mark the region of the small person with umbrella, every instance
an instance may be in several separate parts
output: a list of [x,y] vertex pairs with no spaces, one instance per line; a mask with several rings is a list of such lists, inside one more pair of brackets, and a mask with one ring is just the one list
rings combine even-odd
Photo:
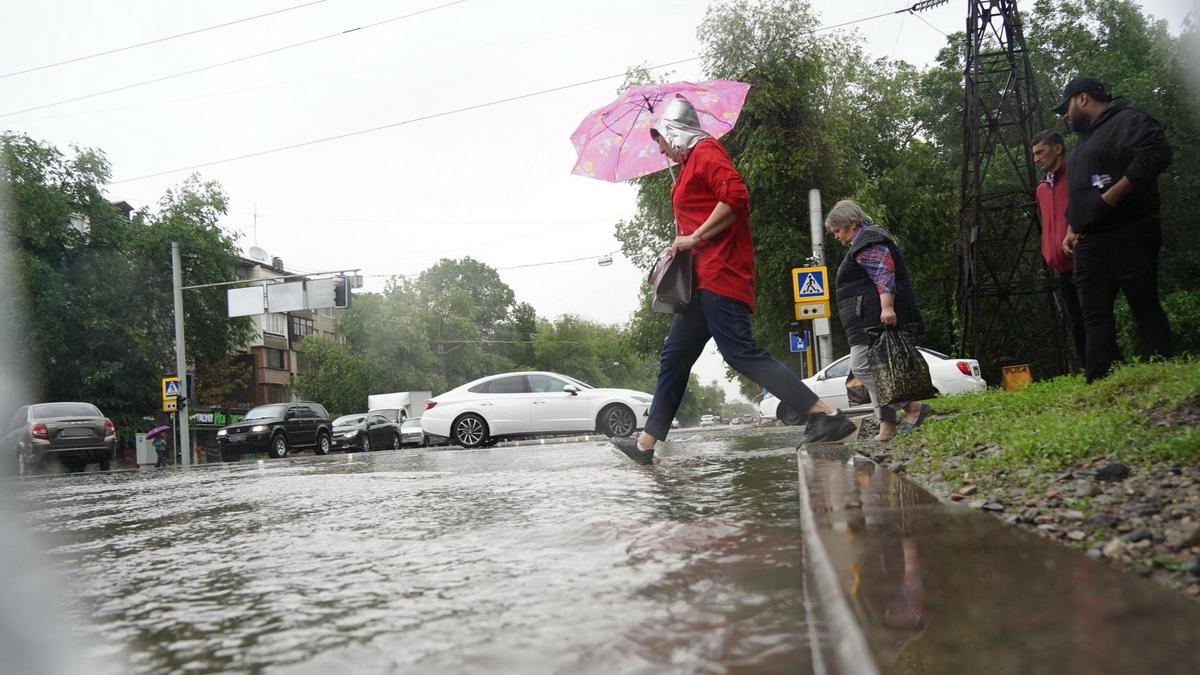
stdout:
[[722,144],[702,128],[693,103],[679,94],[660,103],[651,118],[650,133],[662,154],[681,166],[672,191],[672,206],[678,229],[671,248],[693,251],[696,296],[687,308],[675,315],[661,353],[660,370],[645,430],[636,438],[612,437],[612,444],[631,460],[644,465],[652,464],[656,441],[666,438],[685,391],[691,370],[711,336],[727,363],[795,409],[809,414],[804,438],[809,441],[839,441],[856,431],[855,424],[820,400],[791,369],[771,357],[752,337],[749,318],[755,304],[754,251],[749,222],[749,191]]
[[147,436],[152,438],[152,444],[155,450],[157,457],[157,461],[155,467],[160,469],[167,467],[167,448],[166,443],[162,436],[163,432],[170,430],[170,426],[158,426],[147,432]]

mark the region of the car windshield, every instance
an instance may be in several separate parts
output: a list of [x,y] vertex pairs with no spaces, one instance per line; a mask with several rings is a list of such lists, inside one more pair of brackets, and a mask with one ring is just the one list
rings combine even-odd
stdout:
[[353,415],[346,415],[339,417],[333,421],[333,426],[348,426],[362,423],[365,419],[365,414],[355,414]]
[[578,379],[567,376],[561,376],[584,389],[595,389],[595,387]]
[[245,420],[275,418],[283,418],[286,409],[286,405],[280,404],[273,404],[256,407],[250,410],[242,419]]
[[102,417],[101,413],[95,406],[85,403],[69,403],[56,403],[40,404],[33,407],[32,416],[37,419],[42,419],[64,417]]

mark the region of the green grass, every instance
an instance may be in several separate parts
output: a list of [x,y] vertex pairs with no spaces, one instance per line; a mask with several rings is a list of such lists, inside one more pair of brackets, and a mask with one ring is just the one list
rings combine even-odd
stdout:
[[935,414],[916,433],[893,441],[893,455],[908,460],[913,470],[938,474],[943,480],[952,481],[967,475],[975,479],[1028,473],[1029,469],[1052,472],[1077,463],[1104,459],[1136,465],[1151,462],[1194,464],[1200,461],[1200,425],[1196,419],[1200,404],[1200,359],[1184,358],[1169,361],[1119,366],[1108,378],[1088,386],[1082,376],[1067,376],[1038,382],[1017,391],[990,390],[979,394],[940,397],[933,402]]

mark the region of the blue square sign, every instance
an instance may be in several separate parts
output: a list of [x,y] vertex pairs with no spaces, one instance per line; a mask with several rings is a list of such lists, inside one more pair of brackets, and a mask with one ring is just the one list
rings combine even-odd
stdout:
[[804,331],[799,333],[790,331],[789,335],[790,351],[796,353],[806,351],[809,347],[811,339],[809,331]]

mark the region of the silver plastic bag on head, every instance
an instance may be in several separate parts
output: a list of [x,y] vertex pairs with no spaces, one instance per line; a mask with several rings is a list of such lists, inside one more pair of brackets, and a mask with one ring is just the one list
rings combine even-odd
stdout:
[[699,141],[711,136],[700,127],[697,113],[692,104],[681,95],[676,94],[674,98],[660,103],[652,118],[651,127],[663,137],[671,149],[686,156]]

